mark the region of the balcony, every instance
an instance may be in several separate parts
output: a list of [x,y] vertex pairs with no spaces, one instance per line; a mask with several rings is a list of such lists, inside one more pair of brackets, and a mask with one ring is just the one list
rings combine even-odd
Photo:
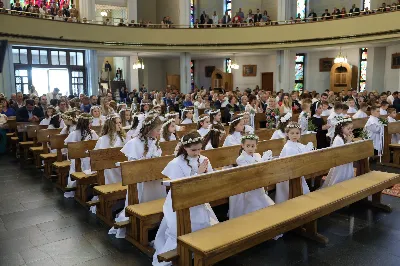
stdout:
[[67,22],[23,16],[0,13],[0,38],[15,43],[35,45],[47,45],[104,49],[141,50],[160,50],[193,51],[203,50],[216,51],[259,49],[283,49],[305,47],[316,47],[365,42],[374,43],[396,41],[400,39],[400,29],[398,25],[400,18],[400,10],[381,14],[365,15],[349,18],[325,21],[257,27],[205,28],[196,29],[184,28],[155,28],[121,27]]

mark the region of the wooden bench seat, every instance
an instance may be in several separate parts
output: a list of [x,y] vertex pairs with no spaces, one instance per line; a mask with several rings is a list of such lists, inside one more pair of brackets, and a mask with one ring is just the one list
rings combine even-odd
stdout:
[[89,157],[88,151],[93,150],[98,140],[86,140],[88,141],[73,142],[67,144],[68,154],[68,158],[75,161],[75,172],[70,175],[71,179],[76,181],[75,196],[75,200],[83,206],[87,207],[86,203],[91,195],[91,190],[90,185],[97,184],[97,173],[89,174],[85,174],[82,170],[81,163],[83,158]]
[[[127,209],[141,210],[140,214],[132,211],[128,211],[131,223],[127,226],[126,239],[132,243],[148,255],[152,255],[155,250],[149,246],[148,235],[149,230],[158,226],[163,216],[163,203],[165,199],[156,200],[155,202],[139,203],[137,192],[137,183],[159,180],[161,181],[166,177],[160,173],[166,166],[176,156],[170,155],[151,159],[126,162],[121,163],[121,169],[123,184],[128,185],[129,200]],[[206,156],[209,160],[214,169],[233,164],[235,163],[240,149],[239,145],[226,147],[206,151],[202,151],[202,155]],[[261,141],[258,145],[258,152],[262,153],[263,151],[271,150],[275,156],[279,155],[284,145],[284,139],[275,139],[277,140]],[[316,147],[316,134],[306,134],[301,137],[301,142],[305,144],[312,141]],[[228,197],[210,202],[211,206],[217,206],[228,203]],[[148,212],[148,216],[143,215]]]
[[[191,177],[170,181],[172,202],[173,209],[177,216],[177,225],[178,245],[176,258],[172,258],[177,264],[183,266],[192,265],[192,251],[194,255],[194,265],[211,265],[278,235],[293,229],[301,235],[321,243],[327,243],[328,239],[317,232],[317,219],[343,207],[360,200],[370,206],[386,211],[391,211],[390,207],[381,203],[382,190],[400,182],[400,175],[381,172],[369,172],[369,159],[374,153],[372,140],[367,140],[332,148],[318,150],[265,162],[238,167]],[[189,208],[277,183],[289,180],[289,200],[257,211],[192,233]],[[321,172],[353,161],[357,167],[357,177],[311,193],[303,196],[301,176],[306,176]],[[159,260],[163,260],[171,255],[160,254]],[[372,194],[372,202],[366,199]]]
[[40,154],[40,158],[44,160],[48,159],[52,159],[52,158],[56,159],[57,157],[57,153],[49,153],[45,154]]
[[37,168],[40,168],[41,164],[41,160],[43,160],[44,164],[44,176],[47,178],[51,178],[52,163],[56,161],[57,157],[57,153],[49,153],[49,148],[50,136],[60,134],[61,130],[62,129],[40,129],[37,133],[37,142],[42,143],[42,149],[34,152],[34,156],[35,162]]
[[228,257],[233,249],[237,253],[243,250],[295,228],[318,217],[321,217],[343,207],[360,200],[372,194],[379,192],[391,185],[396,184],[399,180],[399,175],[390,173],[378,172],[373,171],[327,188],[322,189],[264,209],[230,220],[223,222],[211,227],[179,237],[178,241],[182,244],[188,246],[193,251],[201,257],[205,257],[210,258],[195,265],[210,265],[215,262],[211,257]]
[[93,188],[95,194],[97,194],[99,198],[99,203],[97,206],[96,216],[100,218],[104,222],[111,227],[113,226],[114,222],[114,218],[112,213],[112,209],[117,202],[120,201],[125,200],[127,187],[122,185],[122,183],[118,183],[105,185],[105,179],[104,172],[106,169],[110,169],[117,168],[116,163],[123,162],[127,160],[126,156],[120,151],[122,147],[117,147],[115,148],[101,149],[97,150],[93,150],[89,151],[91,168],[92,171],[97,171],[97,178],[96,182],[98,185]]
[[60,162],[54,162],[53,165],[55,168],[69,168],[71,164],[71,162],[69,161],[62,161]]
[[52,150],[56,149],[57,158],[56,156],[56,161],[52,163],[52,165],[57,174],[57,179],[56,184],[57,188],[58,188],[64,192],[74,190],[73,188],[67,188],[68,184],[68,178],[70,167],[71,162],[67,158],[66,154],[63,154],[63,150],[66,148],[65,141],[69,134],[56,134],[50,136],[50,146]]

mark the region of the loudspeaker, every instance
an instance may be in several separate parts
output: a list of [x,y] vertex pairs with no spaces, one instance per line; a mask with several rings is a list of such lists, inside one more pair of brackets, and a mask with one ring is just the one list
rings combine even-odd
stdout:
[[3,69],[4,59],[5,61],[5,56],[8,45],[8,41],[6,40],[1,40],[0,43],[0,73],[2,73]]

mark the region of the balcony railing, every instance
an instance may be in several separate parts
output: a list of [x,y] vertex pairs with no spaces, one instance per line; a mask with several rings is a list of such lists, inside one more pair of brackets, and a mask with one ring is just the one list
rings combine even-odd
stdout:
[[126,22],[122,19],[112,18],[104,21],[92,20],[88,20],[85,18],[78,19],[73,17],[62,17],[45,14],[18,11],[7,9],[0,9],[0,14],[6,15],[21,16],[42,19],[74,23],[89,24],[119,27],[128,27],[154,29],[170,29],[189,28],[193,29],[222,28],[220,29],[233,28],[261,27],[270,26],[287,25],[296,24],[321,22],[354,18],[371,15],[384,14],[388,12],[396,12],[400,11],[400,5],[392,5],[385,8],[381,8],[370,10],[365,10],[358,12],[339,14],[322,17],[321,16],[313,17],[291,19],[282,21],[276,21],[272,20],[253,23],[234,23],[230,22],[227,24],[197,24],[191,25],[163,24],[137,23],[133,21],[129,22]]

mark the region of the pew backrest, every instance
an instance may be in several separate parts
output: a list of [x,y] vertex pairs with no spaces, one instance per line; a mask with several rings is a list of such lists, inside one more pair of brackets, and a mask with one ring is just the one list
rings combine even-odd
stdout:
[[26,130],[27,134],[27,136],[29,139],[33,139],[34,143],[36,141],[37,135],[38,126],[36,125],[28,125]]
[[80,172],[82,171],[81,164],[81,159],[89,156],[89,151],[94,149],[95,146],[97,142],[97,140],[86,140],[88,141],[72,142],[67,144],[68,152],[68,158],[70,159],[74,159],[75,161],[75,170],[76,172]]
[[367,123],[368,119],[369,118],[355,118],[357,119],[353,119],[353,129],[360,129],[364,128],[366,123]]
[[48,144],[50,136],[58,134],[61,132],[61,129],[42,129],[38,131],[37,132],[37,142],[42,143],[43,151],[43,153],[47,153],[48,151],[47,142]]
[[243,166],[209,173],[189,178],[185,178],[171,181],[172,202],[174,211],[189,211],[190,207],[222,199],[259,188],[268,186],[289,180],[298,179],[302,176],[310,175],[316,172],[321,172],[331,168],[351,162],[363,160],[364,163],[368,164],[368,158],[374,154],[373,145],[372,140],[365,140],[342,146],[313,151],[298,155],[278,159],[266,162]]
[[179,141],[177,140],[173,140],[175,141],[170,141],[160,142],[160,147],[162,151],[162,154],[163,156],[168,155],[172,155],[174,152],[177,145]]
[[63,161],[62,149],[65,148],[65,144],[64,142],[65,140],[68,136],[68,134],[54,134],[49,137],[50,146],[52,150],[55,149],[57,150],[57,161],[59,162]]
[[255,133],[259,138],[259,142],[260,141],[270,140],[275,130],[276,129],[258,129],[260,130],[256,130]]
[[91,129],[95,131],[98,136],[102,135],[101,134],[102,128],[102,126],[92,126]]
[[97,172],[98,185],[104,185],[105,183],[104,170],[109,169],[117,168],[116,163],[123,162],[127,160],[126,156],[120,151],[123,147],[117,147],[115,148],[101,149],[89,151],[90,157],[91,170]]

